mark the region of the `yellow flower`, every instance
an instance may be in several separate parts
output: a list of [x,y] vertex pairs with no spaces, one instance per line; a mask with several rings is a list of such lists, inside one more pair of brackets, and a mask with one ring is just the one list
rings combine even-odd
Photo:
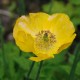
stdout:
[[75,29],[72,22],[70,21],[69,17],[65,14],[61,13],[57,13],[52,15],[48,15],[48,14],[41,12],[37,12],[39,13],[30,13],[29,16],[22,16],[19,18],[17,20],[13,30],[13,36],[17,45],[17,47],[18,45],[20,49],[25,52],[32,52],[37,56],[35,57],[30,57],[29,59],[37,62],[43,60],[50,58],[53,58],[54,56],[54,54],[58,54],[60,52],[64,49],[71,45],[71,44],[74,39],[76,35],[74,32],[75,32]]

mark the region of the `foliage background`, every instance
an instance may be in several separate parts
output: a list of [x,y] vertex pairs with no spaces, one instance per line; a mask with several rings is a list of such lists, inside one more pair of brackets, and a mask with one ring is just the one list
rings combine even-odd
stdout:
[[[48,13],[48,14],[59,13],[59,12],[68,14],[69,15],[72,22],[74,23],[77,35],[77,36],[73,43],[68,49],[64,50],[59,54],[55,55],[55,57],[54,59],[46,60],[44,61],[41,72],[39,79],[40,80],[80,80],[80,0],[0,0],[0,80],[27,80],[26,78],[32,61],[28,60],[28,57],[32,55],[32,54],[25,53],[19,50],[19,49],[15,44],[12,34],[13,28],[16,20],[19,16],[24,15],[28,15],[28,13],[33,12],[37,12],[42,11]],[[35,80],[35,79],[39,65],[39,63],[35,63],[35,65],[32,72],[30,76],[30,80]],[[48,10],[51,9],[51,11]],[[72,77],[74,78],[69,78]]]

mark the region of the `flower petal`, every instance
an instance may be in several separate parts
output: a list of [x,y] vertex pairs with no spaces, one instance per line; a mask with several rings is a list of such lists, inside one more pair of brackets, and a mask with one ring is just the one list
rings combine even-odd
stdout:
[[58,53],[62,51],[64,49],[65,49],[71,45],[76,35],[77,34],[73,34],[71,38],[70,36],[69,42],[68,40],[60,46],[57,52]]
[[30,33],[32,32],[27,28],[28,24],[27,25],[28,22],[26,20],[26,23],[23,17],[20,17],[16,22],[15,26],[13,30],[13,36],[16,42],[17,46],[19,46],[21,50],[26,51],[24,52],[29,52],[33,51],[34,48],[33,47],[34,40]]
[[56,14],[52,14],[54,15],[50,16],[49,20],[51,21],[51,28],[52,32],[56,35],[57,40],[59,43],[63,43],[63,41],[64,41],[70,37],[75,31],[75,29],[72,23],[67,15],[62,13],[58,13]]
[[37,12],[39,13],[30,13],[29,15],[30,23],[30,27],[34,29],[31,29],[36,33],[37,33],[42,30],[48,30],[50,26],[50,24],[48,20],[49,16],[48,14],[41,12]]
[[52,56],[51,56],[44,54],[39,54],[38,57],[31,57],[29,58],[30,60],[38,62],[46,59],[54,58],[53,54]]

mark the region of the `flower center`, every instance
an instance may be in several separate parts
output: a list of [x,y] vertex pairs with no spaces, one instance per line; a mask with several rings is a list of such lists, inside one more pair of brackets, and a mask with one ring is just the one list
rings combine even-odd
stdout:
[[52,49],[56,41],[55,35],[51,33],[51,32],[47,30],[48,31],[43,31],[43,30],[36,35],[35,44],[35,48],[36,46],[37,50],[40,50],[44,52],[49,50]]

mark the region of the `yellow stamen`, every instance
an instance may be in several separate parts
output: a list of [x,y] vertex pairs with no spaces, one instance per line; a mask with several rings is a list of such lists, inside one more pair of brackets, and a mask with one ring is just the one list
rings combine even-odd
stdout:
[[42,52],[47,51],[53,47],[55,42],[56,42],[56,39],[54,34],[53,34],[49,31],[43,31],[39,32],[36,36],[35,43],[36,48],[39,50],[44,51]]

